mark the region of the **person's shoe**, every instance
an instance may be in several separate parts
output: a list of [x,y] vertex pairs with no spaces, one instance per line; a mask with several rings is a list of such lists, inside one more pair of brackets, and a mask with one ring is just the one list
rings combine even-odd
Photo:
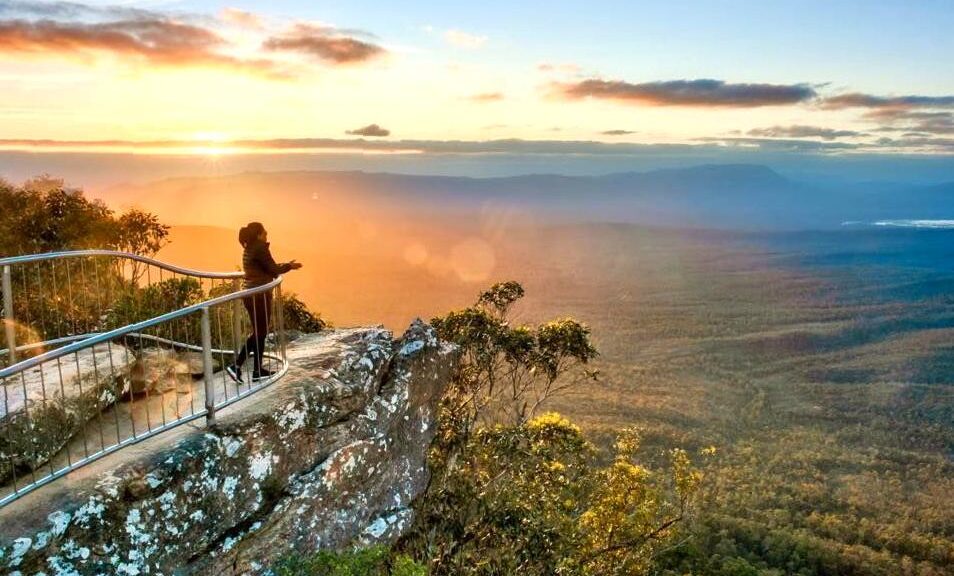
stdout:
[[242,374],[241,369],[238,365],[232,364],[226,367],[226,371],[233,380],[240,383],[242,382]]
[[252,376],[254,380],[265,380],[273,376],[274,372],[268,370],[263,368],[254,371]]

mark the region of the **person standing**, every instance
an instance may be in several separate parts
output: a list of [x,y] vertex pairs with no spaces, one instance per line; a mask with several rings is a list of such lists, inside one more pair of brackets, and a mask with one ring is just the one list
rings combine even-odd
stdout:
[[[251,321],[252,332],[237,355],[234,363],[225,369],[236,382],[242,382],[242,368],[250,355],[253,361],[252,380],[268,379],[273,373],[263,367],[265,342],[269,329],[273,298],[272,291],[268,290],[244,297],[243,303]],[[293,260],[286,263],[276,263],[270,252],[266,229],[261,222],[252,222],[239,230],[239,241],[243,248],[244,289],[254,288],[267,284],[282,274],[302,268],[302,264]]]

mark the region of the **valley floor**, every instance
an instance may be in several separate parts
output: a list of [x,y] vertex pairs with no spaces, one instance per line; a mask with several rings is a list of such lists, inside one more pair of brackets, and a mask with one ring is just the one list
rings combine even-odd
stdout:
[[[662,572],[722,575],[769,574],[951,574],[954,567],[954,399],[954,275],[944,269],[954,237],[931,236],[850,234],[758,235],[669,231],[631,226],[594,224],[519,228],[491,231],[409,229],[352,241],[345,247],[319,242],[312,248],[272,249],[307,263],[303,274],[289,277],[289,285],[339,326],[383,321],[399,326],[415,315],[433,316],[467,304],[491,282],[512,279],[522,282],[528,294],[517,310],[518,321],[536,321],[570,315],[589,324],[600,352],[601,382],[555,401],[551,406],[581,424],[597,442],[610,442],[616,429],[633,424],[642,427],[646,462],[661,464],[669,447],[717,447],[717,457],[709,464],[704,501],[691,529],[695,537],[660,560]],[[180,228],[169,250],[175,260],[190,232]],[[220,240],[225,251],[232,241],[230,233]]]

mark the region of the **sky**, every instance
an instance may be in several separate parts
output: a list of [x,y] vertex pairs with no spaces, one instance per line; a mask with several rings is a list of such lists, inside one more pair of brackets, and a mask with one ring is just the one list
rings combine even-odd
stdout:
[[766,158],[784,155],[853,159],[883,156],[920,162],[954,157],[954,4],[948,1],[778,1],[504,2],[268,1],[191,2],[163,0],[71,3],[28,0],[0,0],[0,150],[17,151],[222,155],[237,152],[368,156],[554,154],[566,158],[575,155],[691,154],[764,152]]

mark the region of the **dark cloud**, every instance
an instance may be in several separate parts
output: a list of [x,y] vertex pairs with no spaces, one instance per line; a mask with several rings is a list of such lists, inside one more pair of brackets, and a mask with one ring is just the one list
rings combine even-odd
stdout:
[[825,140],[833,140],[838,138],[863,136],[865,133],[849,130],[839,130],[828,128],[812,126],[796,125],[790,126],[776,126],[764,128],[758,128],[748,131],[748,136],[774,138],[821,138]]
[[390,135],[390,131],[381,127],[376,124],[371,124],[360,128],[346,131],[347,134],[352,135],[371,137],[385,137]]
[[308,24],[296,24],[293,28],[284,34],[268,38],[263,44],[263,48],[273,51],[297,52],[319,60],[336,64],[352,64],[364,62],[386,54],[384,48],[366,40],[357,39],[355,31],[345,31]]
[[476,102],[480,102],[484,103],[500,101],[504,99],[504,95],[500,92],[490,92],[488,93],[481,93],[469,96],[467,99]]
[[888,149],[907,150],[916,150],[925,153],[942,153],[947,154],[954,153],[954,138],[925,137],[918,136],[895,138],[884,137],[877,141],[878,145]]
[[912,95],[892,97],[884,97],[861,93],[848,93],[822,99],[821,103],[822,107],[830,109],[859,108],[939,108],[954,107],[954,96],[928,96]]
[[901,131],[916,132],[921,132],[938,135],[954,134],[954,112],[946,111],[928,111],[893,108],[871,110],[865,114],[864,118],[878,122],[882,125],[876,131],[887,132]]
[[608,99],[633,104],[659,106],[737,107],[741,108],[793,104],[813,100],[817,95],[813,87],[805,84],[782,85],[768,84],[732,84],[713,79],[681,80],[633,84],[621,81],[609,81],[597,79],[589,79],[578,82],[551,84],[558,96],[573,100],[589,98]]
[[244,59],[231,56],[220,51],[228,47],[228,42],[211,29],[151,13],[142,13],[138,17],[105,22],[62,22],[48,19],[34,20],[14,19],[0,21],[0,54],[23,54],[54,55],[63,57],[84,58],[96,53],[107,53],[163,66],[206,66],[226,68],[281,78],[284,74],[274,62],[263,59]]
[[614,129],[610,130],[606,130],[599,133],[603,135],[613,136],[617,136],[628,135],[637,133],[637,131],[628,130],[620,129]]

